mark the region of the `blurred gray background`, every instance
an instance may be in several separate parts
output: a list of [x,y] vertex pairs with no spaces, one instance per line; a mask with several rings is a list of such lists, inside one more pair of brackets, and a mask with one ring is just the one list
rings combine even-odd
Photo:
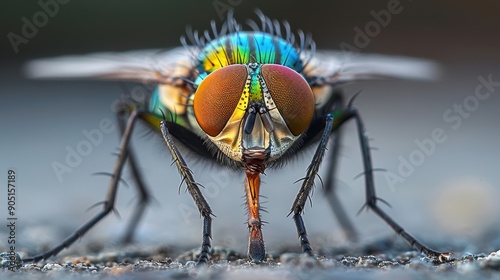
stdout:
[[[64,164],[68,149],[74,149],[87,138],[81,132],[100,128],[98,123],[104,119],[115,121],[111,105],[138,85],[112,82],[36,81],[23,79],[22,64],[34,58],[105,51],[119,51],[180,46],[179,37],[184,34],[187,25],[203,31],[212,19],[220,23],[224,5],[234,5],[235,17],[242,22],[255,17],[253,10],[258,7],[269,17],[289,21],[294,30],[301,29],[312,34],[319,49],[338,49],[342,42],[354,45],[355,27],[363,28],[374,19],[371,11],[385,10],[391,1],[219,1],[72,1],[59,5],[59,10],[24,44],[19,44],[17,54],[8,39],[9,32],[22,35],[23,16],[30,20],[42,9],[37,1],[11,1],[1,11],[0,116],[0,177],[5,183],[7,170],[14,167],[17,172],[18,208],[18,244],[32,249],[33,244],[53,245],[99,210],[84,211],[93,204],[104,199],[109,178],[91,175],[95,172],[111,172],[118,143],[117,132],[104,133],[102,142],[92,146],[92,151],[59,180],[52,167],[55,161]],[[401,1],[401,13],[392,15],[390,22],[376,34],[361,52],[405,55],[435,60],[443,65],[443,77],[436,82],[400,81],[364,82],[344,87],[347,97],[363,89],[356,103],[376,148],[372,155],[375,166],[403,176],[399,182],[390,185],[383,173],[376,173],[377,194],[391,203],[392,208],[382,207],[416,237],[431,243],[441,240],[465,240],[482,244],[482,248],[489,248],[491,239],[500,232],[499,206],[500,190],[498,174],[500,167],[499,129],[500,86],[493,87],[490,97],[473,104],[479,75],[500,82],[500,36],[499,2],[494,1]],[[142,137],[146,131],[139,129],[133,143],[149,186],[157,201],[149,208],[138,232],[138,243],[198,247],[201,235],[201,222],[188,193],[178,191],[180,177],[165,146],[158,137]],[[242,205],[244,175],[208,165],[192,157],[187,158],[198,181],[206,186],[205,193],[214,211],[213,244],[228,246],[245,253],[247,235],[245,210]],[[267,197],[264,236],[269,252],[290,244],[299,248],[294,222],[287,215],[300,185],[292,183],[302,177],[313,153],[309,152],[299,154],[296,160],[281,170],[267,170],[261,193]],[[374,214],[363,212],[356,218],[356,212],[364,204],[364,181],[352,179],[363,170],[354,124],[348,124],[343,143],[341,166],[337,179],[339,197],[360,233],[363,241],[394,235],[390,228]],[[304,219],[314,247],[341,244],[346,241],[321,192],[319,181],[313,197],[313,207],[307,207]],[[120,187],[117,206],[121,219],[111,215],[96,227],[82,242],[97,239],[115,241],[121,234],[136,202],[130,174],[126,169],[124,176],[131,187]],[[398,167],[419,149],[415,141],[431,138],[434,129],[441,129],[447,137],[408,174],[399,174]],[[462,116],[452,111],[453,122],[446,121],[442,115],[464,101],[474,108]],[[6,218],[5,187],[0,193],[0,217]],[[2,245],[7,238],[3,227],[0,236]]]

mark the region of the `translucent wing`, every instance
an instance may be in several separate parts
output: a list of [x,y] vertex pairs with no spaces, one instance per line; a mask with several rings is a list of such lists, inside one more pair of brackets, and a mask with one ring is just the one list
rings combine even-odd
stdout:
[[[137,81],[146,83],[173,84],[176,78],[189,76],[194,67],[194,62],[192,54],[193,50],[182,47],[166,50],[148,50],[117,53],[97,53],[85,55],[73,55],[34,60],[27,64],[25,70],[28,77],[35,78],[96,78],[122,80]],[[303,59],[310,59],[304,70],[305,76],[318,78],[318,84],[324,84],[335,85],[359,80],[370,79],[391,78],[418,79],[428,80],[437,78],[440,74],[439,66],[431,61],[401,56],[393,56],[373,54],[360,54],[335,51],[316,51],[311,58],[308,53],[303,53]]]
[[336,51],[316,51],[304,70],[304,73],[309,77],[314,77],[318,78],[318,84],[324,84],[335,85],[353,81],[369,79],[392,78],[415,79],[428,80],[437,79],[440,75],[440,70],[438,64],[429,60],[400,56],[395,56],[372,54],[361,54]]
[[165,84],[174,84],[176,79],[186,77],[193,71],[193,59],[189,49],[182,47],[166,50],[152,50],[134,51],[118,53],[97,53],[85,55],[73,55],[51,58],[34,60],[28,63],[25,68],[25,72],[28,77],[35,78],[97,78],[119,80],[126,80],[146,83]]

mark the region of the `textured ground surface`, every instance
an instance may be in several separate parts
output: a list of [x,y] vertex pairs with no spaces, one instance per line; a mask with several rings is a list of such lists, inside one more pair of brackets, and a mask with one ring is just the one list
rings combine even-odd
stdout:
[[[486,277],[500,277],[500,250],[482,253],[454,252],[453,259],[445,263],[430,259],[414,251],[408,251],[408,246],[393,237],[362,245],[347,245],[342,247],[324,248],[319,250],[319,261],[315,261],[301,254],[285,252],[273,254],[262,264],[249,263],[244,255],[227,248],[214,247],[212,259],[208,266],[195,267],[196,250],[184,251],[180,248],[168,247],[144,247],[132,246],[124,248],[110,248],[105,245],[91,246],[83,246],[76,252],[51,259],[47,262],[18,264],[16,273],[9,272],[6,267],[10,264],[3,254],[2,262],[3,270],[0,274],[0,278],[7,277],[14,279],[39,278],[70,279],[135,279],[179,279],[186,278],[219,279],[329,279],[336,276],[345,279],[464,279],[476,279]],[[473,248],[464,244],[453,244],[461,250]]]

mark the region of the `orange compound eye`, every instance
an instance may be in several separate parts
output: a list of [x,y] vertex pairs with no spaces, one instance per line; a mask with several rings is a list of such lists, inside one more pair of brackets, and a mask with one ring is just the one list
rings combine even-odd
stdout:
[[302,134],[308,127],[312,119],[314,112],[314,95],[308,83],[303,77],[293,70],[285,66],[272,64],[262,65],[262,74],[276,106],[291,132],[296,136]]
[[204,132],[213,137],[219,134],[226,125],[233,113],[242,95],[247,77],[247,71],[245,65],[229,65],[213,72],[204,79],[196,91],[193,104],[195,117],[198,123]]

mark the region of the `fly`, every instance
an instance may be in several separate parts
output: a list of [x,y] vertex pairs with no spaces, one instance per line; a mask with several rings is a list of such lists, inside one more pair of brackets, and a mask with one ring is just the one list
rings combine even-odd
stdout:
[[[310,194],[331,138],[335,139],[328,155],[332,160],[328,163],[325,192],[333,198],[333,182],[342,126],[350,119],[356,123],[363,160],[366,194],[366,206],[373,211],[414,248],[432,258],[446,259],[448,254],[435,251],[418,241],[382,210],[377,203],[382,200],[376,197],[371,156],[364,125],[359,113],[350,102],[346,105],[338,87],[347,82],[384,77],[415,78],[431,78],[436,71],[431,63],[416,59],[367,55],[360,55],[344,61],[342,52],[316,51],[314,40],[302,32],[293,33],[287,21],[281,24],[257,11],[260,22],[249,21],[253,31],[244,31],[231,13],[219,30],[213,21],[210,30],[201,34],[194,32],[188,34],[191,44],[182,38],[183,47],[161,52],[150,52],[147,56],[130,53],[66,57],[35,61],[30,64],[28,70],[31,76],[41,78],[98,78],[135,81],[157,85],[149,100],[143,104],[124,102],[118,106],[118,116],[127,115],[129,120],[118,119],[121,133],[120,153],[115,166],[103,209],[60,244],[44,253],[23,260],[36,262],[56,255],[83,235],[113,210],[120,176],[125,162],[129,163],[138,189],[143,195],[126,236],[130,238],[149,198],[149,194],[138,169],[135,155],[128,145],[136,121],[143,121],[161,134],[203,219],[201,252],[197,262],[205,263],[209,262],[212,235],[211,231],[213,214],[182,154],[176,146],[177,141],[204,157],[245,173],[245,184],[249,231],[248,258],[255,262],[263,262],[266,257],[260,212],[260,177],[268,168],[281,166],[286,159],[294,156],[297,150],[312,146],[316,149],[290,212],[294,220],[303,252],[314,258],[302,216],[306,202]],[[340,223],[349,232],[356,233],[340,206],[330,200]]]

